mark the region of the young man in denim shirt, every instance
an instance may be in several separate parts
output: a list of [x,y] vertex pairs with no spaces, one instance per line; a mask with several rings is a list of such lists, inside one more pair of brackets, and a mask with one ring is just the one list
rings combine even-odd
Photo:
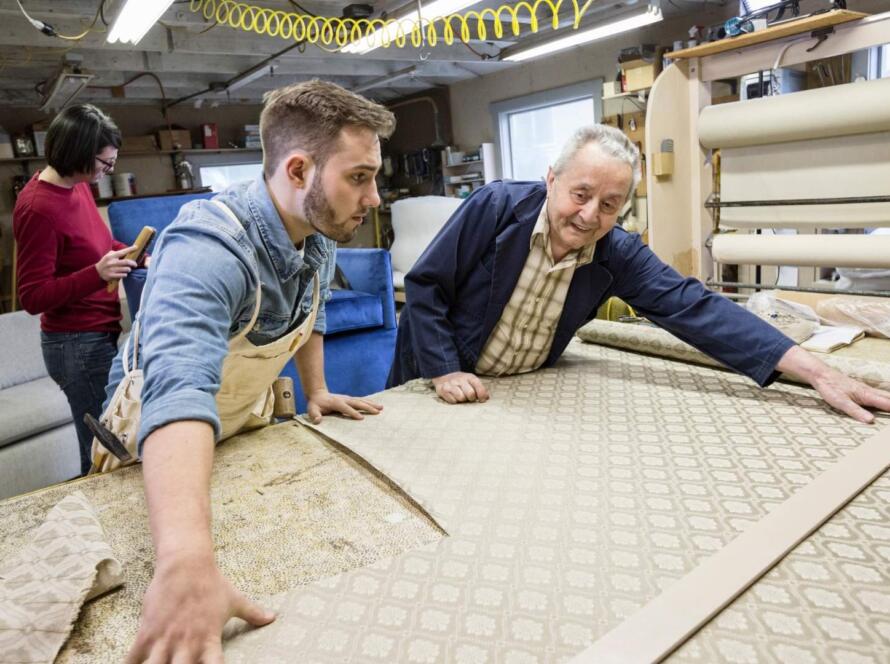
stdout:
[[[382,407],[366,400],[330,394],[324,382],[322,337],[325,327],[324,300],[335,265],[336,242],[352,239],[369,208],[380,204],[374,178],[381,165],[380,138],[387,138],[394,129],[394,115],[383,107],[330,83],[310,81],[269,92],[260,120],[264,155],[263,176],[254,182],[235,185],[211,200],[188,203],[160,238],[143,296],[140,312],[141,355],[144,379],[139,440],[151,529],[157,558],[153,580],[145,595],[140,630],[127,661],[187,661],[222,662],[221,631],[229,617],[238,616],[257,626],[270,622],[275,617],[237,592],[216,567],[210,530],[209,483],[215,442],[228,425],[220,395],[234,391],[231,382],[257,383],[250,370],[228,371],[239,332],[259,351],[304,328],[306,339],[295,355],[311,419],[318,422],[325,413],[339,413],[361,420],[361,412],[376,414]],[[123,375],[120,356],[112,369],[109,398]]]

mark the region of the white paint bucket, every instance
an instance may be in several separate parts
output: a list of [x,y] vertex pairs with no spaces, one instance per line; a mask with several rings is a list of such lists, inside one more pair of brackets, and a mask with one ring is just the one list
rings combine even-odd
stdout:
[[135,194],[135,175],[132,173],[117,173],[112,176],[114,195],[120,197],[131,196]]
[[106,174],[99,178],[96,183],[98,196],[97,197],[102,199],[111,198],[114,194],[112,180],[112,176]]

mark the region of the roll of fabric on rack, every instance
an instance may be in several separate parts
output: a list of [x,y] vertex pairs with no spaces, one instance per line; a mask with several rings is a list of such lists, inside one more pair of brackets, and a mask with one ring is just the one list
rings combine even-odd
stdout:
[[[888,196],[890,175],[890,78],[842,85],[759,99],[707,107],[700,113],[699,136],[702,146],[721,150],[721,203],[741,203],[772,202],[772,205],[723,206],[719,224],[725,228],[862,228],[890,226],[890,202],[861,202],[865,198]],[[793,205],[775,203],[791,201],[810,201],[821,199],[818,203]]]
[[743,264],[844,267],[890,268],[890,236],[858,235],[824,235],[768,236],[741,234],[720,234],[713,237],[712,253],[715,260],[727,264]]

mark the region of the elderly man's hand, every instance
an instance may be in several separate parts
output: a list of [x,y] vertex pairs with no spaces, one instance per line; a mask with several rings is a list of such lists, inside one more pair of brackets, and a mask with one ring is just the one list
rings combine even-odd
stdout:
[[488,400],[490,395],[483,383],[475,374],[463,372],[454,372],[431,379],[439,397],[448,403],[453,404],[464,402],[484,402]]
[[874,415],[862,407],[866,406],[890,412],[890,393],[869,386],[845,375],[833,369],[829,369],[825,375],[812,381],[813,386],[830,405],[859,421],[865,423],[871,423],[876,419]]
[[890,393],[868,386],[829,367],[812,355],[798,346],[793,346],[780,360],[776,368],[780,371],[793,374],[809,382],[820,394],[827,403],[838,410],[863,423],[872,423],[876,417],[863,407],[870,407],[890,412]]

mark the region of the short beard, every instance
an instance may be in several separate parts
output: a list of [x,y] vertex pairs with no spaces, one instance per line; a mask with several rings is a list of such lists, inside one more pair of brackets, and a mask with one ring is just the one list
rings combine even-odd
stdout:
[[348,242],[356,235],[358,227],[352,231],[342,228],[338,228],[335,224],[335,213],[328,201],[321,186],[322,172],[320,168],[316,173],[311,186],[304,200],[304,215],[309,224],[318,232],[328,238],[338,242]]

